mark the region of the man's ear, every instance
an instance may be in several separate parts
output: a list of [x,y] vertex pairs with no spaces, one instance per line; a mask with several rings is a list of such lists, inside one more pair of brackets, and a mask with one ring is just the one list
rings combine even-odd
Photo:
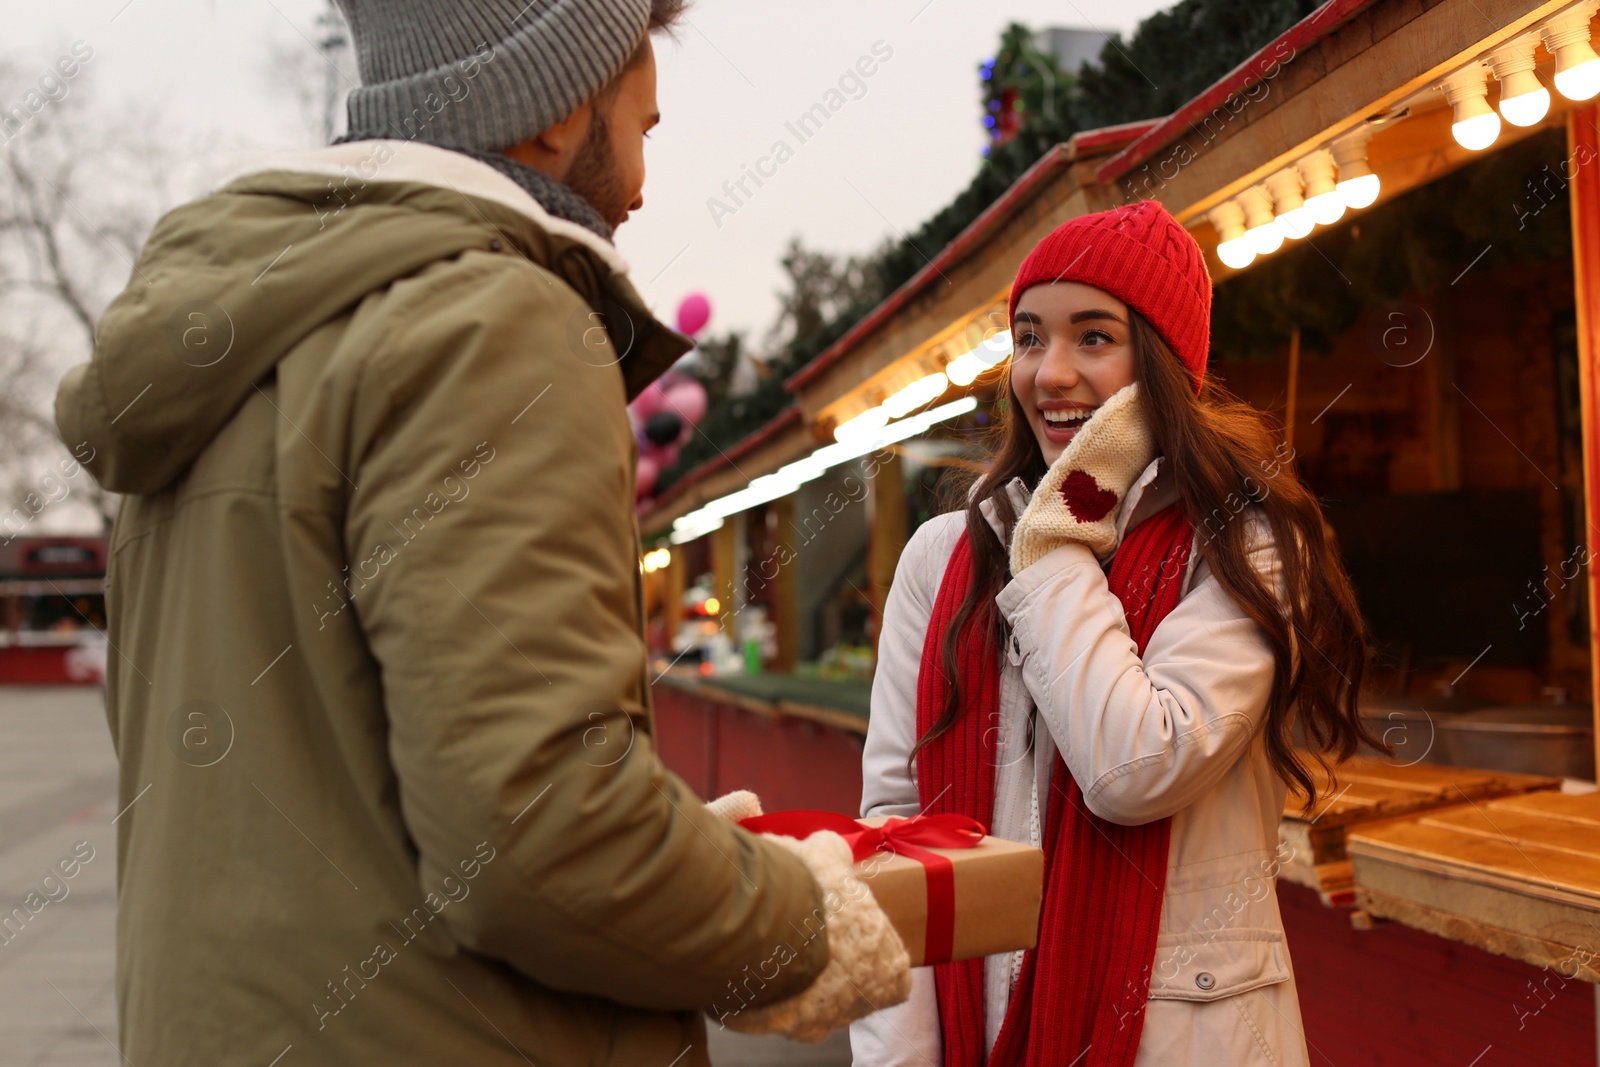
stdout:
[[593,117],[594,103],[590,100],[583,103],[564,119],[503,152],[508,157],[560,180],[564,180],[572,162],[576,157],[588,133]]
[[535,135],[533,139],[544,150],[560,157],[567,158],[573,155],[586,137],[593,114],[593,100],[584,102],[568,117]]

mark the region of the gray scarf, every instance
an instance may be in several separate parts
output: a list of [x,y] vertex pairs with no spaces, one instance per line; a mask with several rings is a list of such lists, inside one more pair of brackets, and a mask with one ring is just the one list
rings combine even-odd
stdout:
[[[467,156],[489,165],[513,181],[552,215],[584,227],[610,243],[613,237],[613,230],[593,207],[565,184],[499,153],[452,145],[435,145]],[[332,143],[337,144],[353,141],[383,138],[383,133],[351,133],[335,138]]]

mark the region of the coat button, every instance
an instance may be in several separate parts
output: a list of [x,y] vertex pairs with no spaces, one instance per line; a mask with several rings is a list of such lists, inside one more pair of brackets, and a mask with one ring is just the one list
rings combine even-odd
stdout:
[[1200,972],[1196,977],[1196,984],[1198,988],[1204,991],[1208,991],[1215,987],[1215,978],[1210,972]]
[[501,241],[497,239],[492,239],[489,245],[489,250],[497,252],[502,249],[502,245]]

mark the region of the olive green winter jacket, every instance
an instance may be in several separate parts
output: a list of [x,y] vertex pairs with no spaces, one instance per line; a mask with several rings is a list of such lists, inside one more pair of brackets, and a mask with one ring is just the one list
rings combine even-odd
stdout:
[[822,901],[797,858],[715,818],[659,760],[652,740],[634,509],[635,447],[624,404],[688,346],[646,311],[610,244],[546,213],[512,181],[464,155],[404,142],[359,142],[267,162],[161,219],[124,290],[103,315],[93,361],[68,373],[57,396],[57,425],[105,488],[125,494],[110,546],[108,715],[120,762],[117,986],[122,1053],[139,1066],[240,1064],[703,1065],[705,1007],[764,1003],[800,992],[827,963],[826,938],[800,936]]

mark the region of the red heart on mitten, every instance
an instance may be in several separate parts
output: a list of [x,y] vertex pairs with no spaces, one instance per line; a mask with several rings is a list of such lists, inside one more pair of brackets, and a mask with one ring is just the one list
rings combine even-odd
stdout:
[[1080,522],[1093,523],[1107,515],[1117,503],[1117,494],[1100,487],[1091,474],[1080,470],[1072,470],[1066,475],[1061,487],[1061,496],[1070,513]]

